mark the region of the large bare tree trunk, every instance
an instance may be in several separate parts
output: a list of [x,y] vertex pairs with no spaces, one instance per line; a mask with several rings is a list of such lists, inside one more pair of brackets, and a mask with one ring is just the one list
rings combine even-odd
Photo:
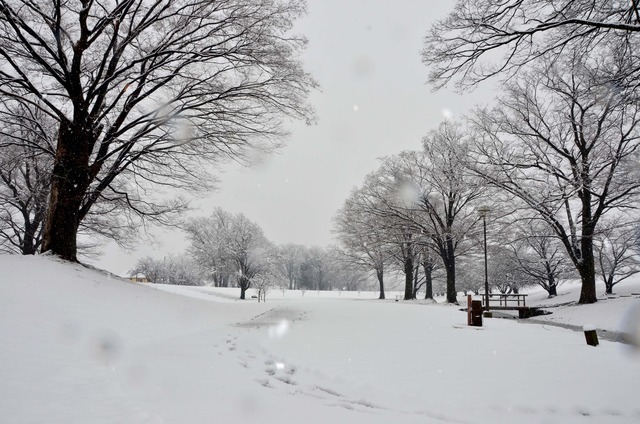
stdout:
[[414,299],[413,278],[414,267],[413,264],[413,256],[407,256],[404,261],[405,285],[405,289],[404,300],[409,300]]
[[240,297],[241,300],[245,300],[246,296],[246,291],[249,289],[250,285],[250,280],[245,276],[243,275],[238,278],[238,286],[239,284],[241,290]]
[[23,255],[32,255],[37,253],[37,237],[36,232],[38,231],[39,223],[38,221],[31,223],[28,216],[24,219],[25,225],[25,230],[22,243],[21,250]]
[[457,294],[455,286],[455,264],[453,259],[449,259],[443,264],[445,265],[447,286],[447,295],[446,295],[448,303],[457,303]]
[[592,196],[590,191],[591,187],[590,168],[588,152],[583,155],[583,162],[582,179],[584,186],[580,196],[582,203],[582,236],[580,240],[580,259],[577,268],[581,277],[582,284],[579,304],[595,303],[597,301],[596,290],[596,284],[595,261],[593,239],[596,223],[594,220],[591,202]]
[[579,301],[580,304],[595,303],[597,300],[595,282],[595,274],[589,273],[586,269],[585,271],[581,272],[581,281],[582,283]]
[[89,184],[89,170],[88,165],[92,147],[91,138],[79,131],[75,130],[68,124],[63,122],[60,127],[55,162],[51,180],[51,189],[42,246],[42,252],[50,252],[66,260],[77,261],[77,233],[80,221],[79,213],[83,199]]
[[382,267],[381,267],[377,269],[376,270],[376,274],[378,279],[380,290],[379,300],[380,299],[385,299],[384,282],[384,271]]
[[433,268],[430,264],[425,262],[423,265],[423,267],[425,275],[425,288],[426,292],[425,295],[425,299],[433,299],[433,278],[432,274],[433,272]]
[[413,284],[413,299],[417,299],[417,294],[419,289],[418,284],[420,268],[420,266],[418,262],[414,267]]
[[609,275],[609,276],[605,278],[605,294],[613,294],[614,279],[613,275]]
[[455,284],[455,251],[452,240],[448,239],[446,242],[446,248],[445,255],[443,255],[443,261],[445,268],[446,272],[447,288],[447,303],[457,303],[457,292]]
[[588,231],[591,233],[581,238],[582,260],[581,264],[578,268],[582,283],[579,301],[580,304],[593,303],[597,302],[596,289],[595,260],[593,250],[592,231]]

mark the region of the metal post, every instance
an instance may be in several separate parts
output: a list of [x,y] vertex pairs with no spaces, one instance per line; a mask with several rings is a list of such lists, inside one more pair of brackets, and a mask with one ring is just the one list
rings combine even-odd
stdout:
[[488,311],[489,309],[489,296],[488,273],[487,245],[487,239],[486,218],[491,209],[487,206],[480,206],[477,210],[478,214],[483,220],[484,258],[484,264],[485,278],[484,282],[485,288],[485,310]]
[[488,274],[488,268],[487,247],[487,243],[486,220],[486,215],[482,215],[483,222],[484,244],[484,264],[485,278],[484,282],[485,286],[485,310],[489,310],[489,297]]

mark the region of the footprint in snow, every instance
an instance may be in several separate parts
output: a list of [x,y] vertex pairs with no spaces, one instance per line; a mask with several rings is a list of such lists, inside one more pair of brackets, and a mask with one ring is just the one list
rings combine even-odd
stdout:
[[259,379],[255,381],[257,382],[262,386],[268,388],[272,388],[274,387],[270,384],[269,379]]
[[289,385],[297,385],[298,383],[287,375],[282,376],[282,375],[278,376],[273,377],[277,380]]
[[316,386],[312,389],[315,390],[320,391],[326,394],[328,394],[335,397],[344,398],[344,396],[334,390],[319,386]]

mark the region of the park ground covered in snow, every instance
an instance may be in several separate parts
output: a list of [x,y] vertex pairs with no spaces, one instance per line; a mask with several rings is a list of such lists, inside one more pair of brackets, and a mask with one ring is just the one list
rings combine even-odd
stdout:
[[63,263],[51,257],[0,256],[0,423],[306,423],[640,423],[638,392],[640,353],[631,345],[603,340],[598,347],[586,346],[583,333],[554,325],[593,325],[600,331],[638,333],[640,283],[620,283],[614,296],[603,296],[597,304],[576,307],[577,287],[564,285],[557,298],[546,300],[541,293],[531,293],[529,303],[546,304],[553,313],[540,318],[552,323],[525,324],[509,319],[485,319],[483,328],[466,327],[466,315],[458,306],[419,302],[378,301],[375,293],[270,292],[265,303],[235,300],[238,290],[191,287],[163,287],[133,283],[79,265]]

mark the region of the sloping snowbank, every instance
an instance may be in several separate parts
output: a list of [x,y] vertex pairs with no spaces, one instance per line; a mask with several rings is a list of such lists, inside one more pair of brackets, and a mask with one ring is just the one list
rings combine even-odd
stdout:
[[560,286],[558,290],[558,296],[549,299],[543,290],[533,291],[530,295],[531,304],[542,307],[551,312],[551,315],[535,318],[553,322],[582,326],[590,323],[600,330],[634,333],[640,332],[640,275],[614,286],[614,294],[607,295],[603,284],[599,281],[597,287],[597,296],[598,300],[595,304],[583,305],[576,304],[580,293],[580,283],[568,283]]

